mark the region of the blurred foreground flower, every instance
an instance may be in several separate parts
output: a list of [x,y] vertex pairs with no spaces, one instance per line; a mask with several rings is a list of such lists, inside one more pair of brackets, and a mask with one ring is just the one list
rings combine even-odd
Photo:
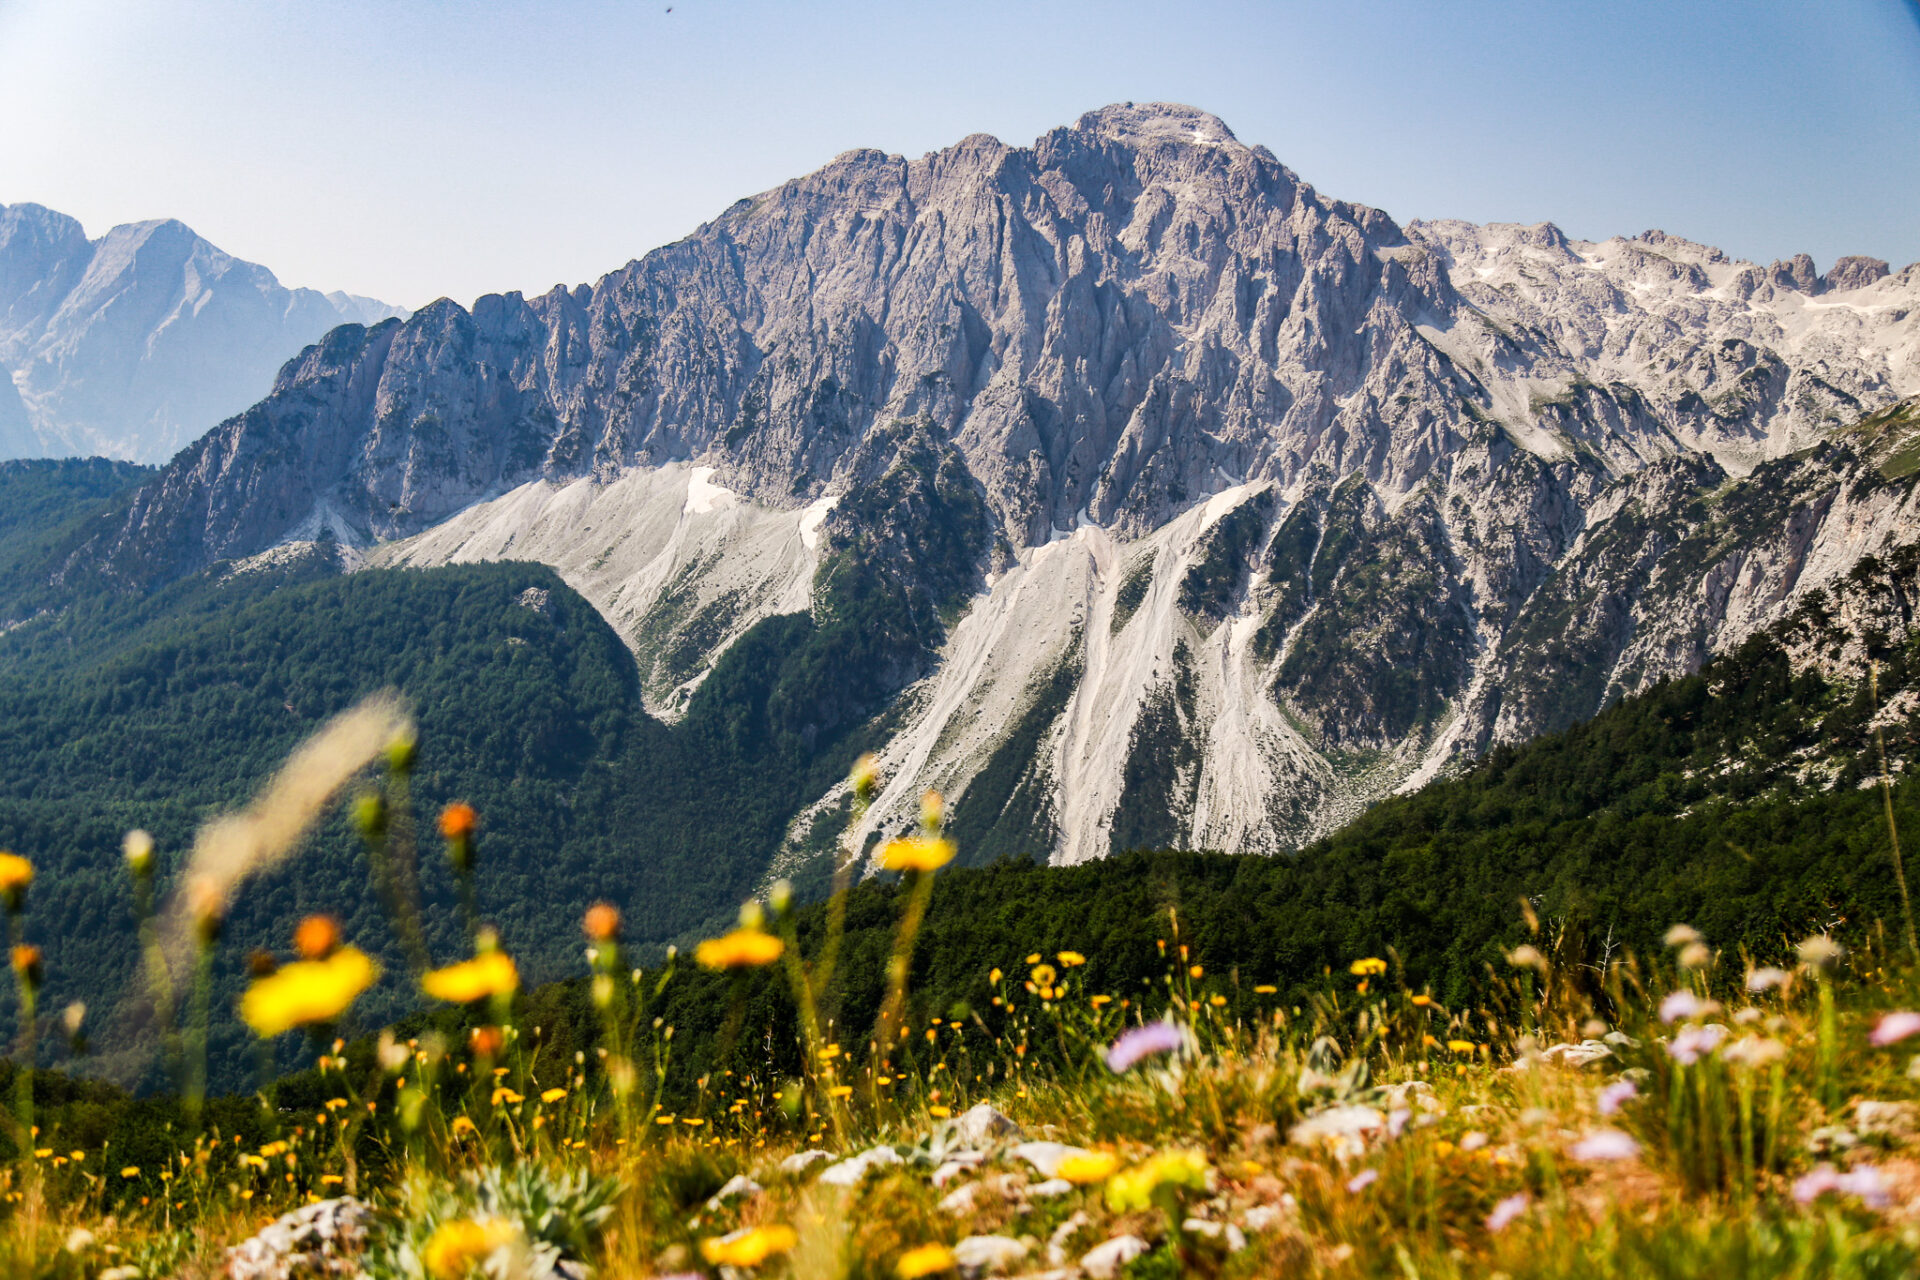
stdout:
[[1365,977],[1386,974],[1388,966],[1384,960],[1374,957],[1368,957],[1353,962],[1348,969],[1351,975]]
[[1489,1232],[1498,1233],[1527,1211],[1530,1204],[1530,1197],[1524,1191],[1498,1201],[1486,1220],[1486,1225]]
[[323,1024],[337,1020],[355,1000],[378,976],[378,969],[366,954],[353,947],[342,947],[324,960],[294,962],[252,983],[242,997],[239,1010],[242,1018],[261,1038],[269,1038],[300,1026]]
[[1116,1073],[1123,1073],[1145,1057],[1177,1051],[1184,1042],[1184,1034],[1179,1027],[1170,1022],[1156,1021],[1132,1029],[1119,1036],[1106,1051],[1105,1060],[1110,1070]]
[[896,1263],[895,1273],[902,1280],[916,1280],[953,1270],[957,1265],[953,1254],[942,1244],[930,1243],[910,1250],[900,1256]]
[[1118,1213],[1151,1206],[1155,1192],[1164,1187],[1205,1191],[1209,1169],[1203,1155],[1192,1151],[1176,1151],[1159,1155],[1134,1168],[1115,1175],[1107,1181],[1107,1204]]
[[514,961],[502,951],[488,951],[470,960],[426,973],[421,980],[422,989],[428,996],[451,1003],[469,1003],[486,997],[510,995],[519,987],[519,978]]
[[1807,1206],[1828,1193],[1854,1196],[1870,1207],[1883,1208],[1891,1201],[1879,1169],[1871,1164],[1861,1164],[1844,1173],[1838,1172],[1832,1165],[1822,1164],[1793,1183],[1792,1194],[1797,1203]]
[[711,1266],[754,1267],[772,1256],[791,1251],[798,1243],[796,1234],[792,1228],[783,1224],[774,1224],[745,1229],[720,1237],[702,1240],[700,1248],[702,1256]]
[[1058,1164],[1053,1176],[1078,1186],[1089,1185],[1103,1181],[1110,1177],[1118,1168],[1118,1158],[1112,1154],[1105,1152],[1092,1152],[1083,1154],[1069,1155]]
[[1600,1114],[1608,1116],[1616,1114],[1626,1102],[1637,1096],[1639,1092],[1636,1084],[1631,1079],[1620,1079],[1606,1086],[1600,1091],[1597,1100],[1597,1106]]
[[34,870],[30,860],[10,852],[0,852],[0,896],[9,911],[17,912],[23,903],[26,892],[34,879]]
[[881,865],[883,869],[894,870],[934,871],[950,862],[956,854],[956,848],[952,841],[933,836],[917,836],[908,838],[891,840],[881,850]]
[[1574,1159],[1590,1162],[1599,1162],[1632,1159],[1639,1154],[1639,1143],[1628,1134],[1615,1130],[1599,1130],[1581,1139],[1572,1149]]
[[1874,1046],[1884,1046],[1896,1043],[1920,1032],[1920,1014],[1908,1011],[1895,1011],[1882,1017],[1871,1034],[1870,1041]]
[[742,927],[720,937],[701,941],[695,949],[696,963],[710,970],[734,969],[765,966],[779,959],[785,948],[783,940],[759,929]]
[[1768,966],[1753,969],[1747,975],[1745,981],[1746,989],[1751,993],[1758,994],[1783,986],[1790,981],[1791,975],[1783,969]]
[[446,1222],[436,1229],[422,1250],[421,1261],[428,1274],[438,1280],[463,1280],[476,1265],[485,1261],[498,1251],[514,1242],[520,1233],[514,1224],[499,1218],[463,1219]]

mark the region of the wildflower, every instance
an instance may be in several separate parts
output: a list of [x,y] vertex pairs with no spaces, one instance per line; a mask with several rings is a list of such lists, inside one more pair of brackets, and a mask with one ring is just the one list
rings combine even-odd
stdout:
[[9,911],[18,912],[23,904],[25,895],[34,877],[34,868],[29,860],[9,852],[0,852],[0,896]]
[[1030,973],[1030,978],[1033,983],[1044,990],[1053,987],[1057,980],[1057,972],[1051,965],[1041,964],[1034,967]]
[[1118,1158],[1107,1152],[1090,1153],[1070,1155],[1061,1160],[1054,1172],[1054,1176],[1076,1185],[1088,1185],[1106,1180],[1118,1169]]
[[461,1280],[472,1268],[515,1240],[519,1233],[515,1225],[501,1218],[459,1219],[446,1222],[436,1229],[422,1250],[421,1261],[428,1274],[438,1280]]
[[1158,1155],[1128,1171],[1112,1176],[1108,1181],[1106,1197],[1109,1207],[1118,1212],[1149,1207],[1156,1191],[1163,1187],[1205,1191],[1209,1167],[1198,1152],[1178,1151]]
[[1073,967],[1083,965],[1088,962],[1084,954],[1073,951],[1061,951],[1056,957],[1061,967]]
[[1845,1173],[1840,1173],[1831,1164],[1821,1164],[1807,1174],[1795,1180],[1792,1189],[1793,1198],[1802,1205],[1810,1204],[1827,1194],[1851,1195],[1873,1208],[1885,1207],[1889,1199],[1880,1171],[1874,1165],[1862,1164]]
[[1448,1050],[1455,1053],[1472,1054],[1477,1047],[1474,1042],[1460,1039],[1450,1039],[1447,1043]]
[[868,752],[861,755],[855,762],[850,773],[851,788],[855,801],[862,806],[869,805],[877,793],[878,781],[878,760],[874,753]]
[[1920,1032],[1920,1013],[1898,1011],[1883,1015],[1870,1036],[1870,1043],[1876,1046],[1886,1046],[1908,1038]]
[[1264,995],[1270,995],[1277,994],[1278,990],[1277,986],[1269,984],[1256,985],[1253,989],[1255,994]]
[[1352,1194],[1358,1194],[1378,1180],[1380,1172],[1376,1169],[1367,1169],[1354,1177],[1346,1183],[1346,1190]]
[[721,937],[700,942],[695,951],[696,963],[710,970],[735,969],[764,966],[778,960],[783,953],[785,944],[779,937],[751,928],[739,928]]
[[1663,943],[1670,948],[1683,948],[1703,942],[1702,934],[1687,924],[1674,924],[1665,934]]
[[442,837],[450,841],[470,839],[477,829],[478,820],[476,811],[469,805],[463,802],[455,802],[445,807],[439,816],[438,823]]
[[608,943],[617,940],[621,921],[619,910],[611,904],[603,901],[590,906],[583,917],[583,929],[589,939],[596,943]]
[[486,951],[470,960],[429,972],[421,977],[421,989],[430,997],[451,1003],[464,1004],[488,997],[511,995],[519,986],[517,967],[510,957],[499,951]]
[[1691,991],[1682,989],[1671,993],[1662,1000],[1659,1010],[1661,1021],[1668,1024],[1684,1019],[1690,1019],[1701,1015],[1707,1011],[1707,1004]]
[[562,1100],[568,1096],[568,1090],[562,1087],[552,1087],[540,1093],[540,1099],[543,1103],[552,1104]]
[[1639,1144],[1629,1135],[1618,1130],[1604,1129],[1593,1132],[1575,1144],[1571,1153],[1575,1159],[1588,1162],[1599,1162],[1632,1159],[1639,1153]]
[[910,1250],[900,1256],[895,1265],[895,1273],[902,1280],[915,1280],[953,1270],[957,1265],[953,1254],[942,1244],[930,1243]]
[[1486,1220],[1486,1225],[1489,1232],[1498,1233],[1527,1211],[1530,1204],[1530,1198],[1526,1193],[1522,1192],[1499,1200]]
[[311,961],[324,960],[336,950],[341,941],[340,929],[336,921],[329,916],[316,914],[304,918],[296,928],[294,936],[295,950],[305,959]]
[[1353,961],[1348,970],[1353,976],[1364,977],[1381,975],[1387,973],[1387,964],[1383,959],[1371,957]]
[[1801,961],[1809,968],[1820,974],[1830,973],[1845,954],[1844,948],[1826,935],[1816,935],[1801,942],[1796,949]]
[[1677,958],[1680,965],[1685,968],[1695,970],[1706,968],[1711,961],[1711,952],[1704,942],[1693,942],[1682,948]]
[[31,987],[38,987],[43,975],[42,953],[39,947],[27,944],[13,946],[11,957],[14,972],[22,984]]
[[930,788],[922,793],[920,804],[920,819],[923,830],[929,832],[936,832],[941,828],[944,818],[944,799],[938,790]]
[[755,1267],[770,1257],[791,1251],[798,1244],[797,1235],[792,1228],[783,1224],[771,1224],[736,1231],[725,1236],[703,1240],[700,1247],[702,1256],[710,1265],[746,1268]]
[[952,841],[935,836],[917,836],[891,840],[882,847],[880,863],[883,869],[931,872],[945,865],[953,859],[958,851]]
[[1461,1151],[1468,1153],[1475,1152],[1487,1146],[1489,1141],[1488,1137],[1485,1133],[1478,1131],[1471,1131],[1462,1137],[1459,1146]]
[[1533,946],[1524,944],[1508,954],[1507,960],[1510,965],[1517,968],[1530,968],[1544,971],[1547,963],[1544,956]]
[[330,1023],[336,1020],[378,976],[378,969],[366,954],[353,947],[342,947],[326,959],[295,962],[253,982],[241,998],[240,1016],[261,1038],[269,1038],[299,1026]]
[[511,1089],[501,1086],[494,1089],[490,1098],[490,1106],[500,1106],[503,1102],[509,1105],[517,1105],[524,1101],[524,1096]]
[[1415,1007],[1429,1007],[1433,1003],[1432,999],[1429,995],[1421,994],[1412,997],[1411,1002]]
[[500,1028],[495,1026],[481,1026],[473,1029],[469,1034],[469,1045],[475,1055],[482,1057],[492,1057],[500,1051],[504,1044],[504,1035]]
[[1180,1028],[1171,1022],[1157,1021],[1131,1029],[1117,1038],[1105,1053],[1105,1061],[1110,1070],[1116,1074],[1124,1072],[1145,1057],[1178,1051],[1184,1043],[1184,1035]]
[[1690,1026],[1681,1031],[1666,1047],[1669,1056],[1684,1065],[1691,1066],[1698,1062],[1701,1057],[1710,1055],[1728,1033],[1726,1027],[1715,1024],[1701,1026]]
[[1625,1103],[1638,1095],[1639,1091],[1634,1081],[1630,1079],[1620,1079],[1606,1086],[1600,1091],[1597,1100],[1597,1107],[1601,1115],[1611,1116],[1617,1113]]
[[1387,1131],[1390,1138],[1396,1139],[1401,1136],[1412,1117],[1412,1111],[1408,1108],[1397,1108],[1389,1112],[1387,1119]]
[[141,1169],[137,1166],[125,1166],[120,1171],[120,1176],[124,1179],[133,1179],[139,1177],[141,1173]]
[[1004,976],[1002,970],[997,967],[990,970],[989,977],[990,985],[998,985]]
[[1786,985],[1792,976],[1786,971],[1776,967],[1761,967],[1750,970],[1745,979],[1745,987],[1748,992],[1757,994]]
[[123,840],[123,855],[129,870],[138,879],[151,873],[153,862],[154,842],[150,834],[143,830],[135,829],[128,832]]

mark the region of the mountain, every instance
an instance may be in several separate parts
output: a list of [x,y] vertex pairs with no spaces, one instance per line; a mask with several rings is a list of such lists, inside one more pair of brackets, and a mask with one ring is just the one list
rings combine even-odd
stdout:
[[267,268],[232,258],[173,219],[122,225],[91,241],[76,220],[34,204],[0,205],[0,374],[0,448],[0,458],[99,454],[145,462],[162,462],[213,424],[260,398],[282,362],[342,322],[370,323],[405,312],[372,299],[282,287]]
[[[1279,853],[1331,830],[1381,797],[1452,771],[1491,748],[1565,726],[1733,647],[1864,564],[1914,542],[1915,394],[1920,392],[1920,270],[1851,257],[1819,275],[1805,258],[1761,267],[1659,232],[1589,244],[1552,228],[1411,222],[1323,195],[1213,117],[1187,107],[1128,103],[1094,112],[1022,149],[979,135],[915,160],[862,150],[756,198],[588,287],[433,304],[407,319],[339,326],[284,366],[268,397],[200,438],[62,559],[58,580],[140,590],[312,542],[356,568],[526,558],[550,565],[609,621],[636,657],[646,712],[675,723],[734,649],[780,634],[778,689],[763,706],[803,746],[874,745],[890,782],[855,840],[908,823],[924,786],[945,790],[973,857],[1025,851],[1068,863],[1158,844]],[[829,785],[798,804],[781,850],[740,852],[769,871],[812,869],[848,818],[844,788]]]

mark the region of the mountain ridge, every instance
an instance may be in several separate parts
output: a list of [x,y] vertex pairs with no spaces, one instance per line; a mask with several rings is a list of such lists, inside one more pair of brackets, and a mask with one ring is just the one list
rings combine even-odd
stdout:
[[387,304],[339,292],[284,288],[269,269],[227,255],[174,218],[118,225],[91,240],[77,220],[37,204],[0,205],[0,375],[0,454],[27,457],[102,453],[144,462],[163,462],[203,429],[260,396],[281,364],[341,321],[367,322],[402,313]]
[[[607,616],[641,661],[648,711],[671,720],[729,647],[787,612],[815,611],[887,476],[935,464],[976,489],[985,517],[945,554],[941,589],[888,595],[906,613],[969,582],[952,607],[881,627],[912,643],[872,673],[890,785],[852,839],[865,844],[909,820],[921,788],[938,785],[963,805],[972,779],[991,773],[1004,797],[983,833],[1081,862],[1170,822],[1168,843],[1277,853],[1327,830],[1380,796],[1447,771],[1491,746],[1561,726],[1735,643],[1871,552],[1912,540],[1912,475],[1890,476],[1850,426],[1920,391],[1920,271],[1849,258],[1821,276],[1803,259],[1760,267],[1661,233],[1594,243],[1541,227],[1408,222],[1325,196],[1204,111],[1127,103],[1092,112],[1020,149],[979,134],[915,160],[862,150],[732,207],[691,234],[586,286],[431,304],[407,320],[337,328],[284,367],[269,397],[190,446],[65,568],[141,587],[302,539],[329,542],[355,563],[421,565],[528,555],[554,565]],[[780,865],[806,857],[845,798],[829,792],[797,814]],[[912,546],[946,534],[925,506],[899,509],[890,545]]]

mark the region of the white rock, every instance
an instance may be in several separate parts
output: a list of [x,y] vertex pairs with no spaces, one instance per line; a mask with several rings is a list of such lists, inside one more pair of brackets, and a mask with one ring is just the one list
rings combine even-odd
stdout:
[[1081,1269],[1095,1280],[1112,1280],[1126,1264],[1149,1251],[1150,1247],[1146,1241],[1134,1235],[1122,1235],[1109,1240],[1090,1251],[1080,1259]]
[[1279,1205],[1254,1205],[1246,1211],[1242,1219],[1245,1230],[1258,1234],[1271,1230],[1281,1225],[1287,1215],[1286,1210]]
[[1246,1247],[1247,1241],[1242,1229],[1232,1224],[1225,1224],[1197,1218],[1188,1218],[1182,1224],[1182,1230],[1188,1233],[1218,1240],[1223,1240],[1230,1252],[1237,1252]]
[[732,1178],[707,1201],[707,1210],[716,1211],[733,1200],[760,1194],[765,1189],[745,1174],[739,1174]]
[[856,1156],[848,1158],[830,1166],[820,1174],[818,1181],[827,1185],[849,1187],[856,1185],[870,1172],[879,1168],[902,1163],[901,1157],[889,1146],[877,1146]]
[[1330,1108],[1315,1114],[1293,1126],[1289,1133],[1290,1140],[1297,1145],[1327,1149],[1343,1160],[1364,1154],[1368,1140],[1379,1135],[1385,1129],[1386,1117],[1372,1106],[1348,1105]]
[[974,1147],[991,1145],[997,1141],[1017,1139],[1022,1133],[1018,1124],[986,1103],[980,1103],[961,1115],[955,1122],[955,1131],[960,1141]]
[[254,1236],[227,1251],[224,1273],[231,1280],[291,1280],[295,1277],[346,1276],[358,1271],[358,1257],[365,1244],[369,1208],[354,1198],[346,1197],[311,1204],[285,1214]]
[[1032,1186],[1027,1190],[1030,1196],[1042,1198],[1051,1198],[1068,1194],[1075,1190],[1074,1184],[1061,1179],[1048,1179]]
[[1048,1240],[1047,1257],[1050,1265],[1057,1267],[1065,1265],[1068,1260],[1067,1248],[1075,1235],[1089,1224],[1090,1220],[1084,1210],[1077,1210],[1057,1228]]
[[782,1172],[793,1175],[803,1174],[820,1162],[833,1160],[830,1152],[818,1149],[810,1149],[789,1156],[782,1160],[779,1167]]
[[952,1253],[956,1263],[963,1271],[972,1274],[1002,1273],[1026,1257],[1030,1250],[1028,1244],[1021,1240],[999,1235],[975,1235],[963,1239],[953,1246]]

